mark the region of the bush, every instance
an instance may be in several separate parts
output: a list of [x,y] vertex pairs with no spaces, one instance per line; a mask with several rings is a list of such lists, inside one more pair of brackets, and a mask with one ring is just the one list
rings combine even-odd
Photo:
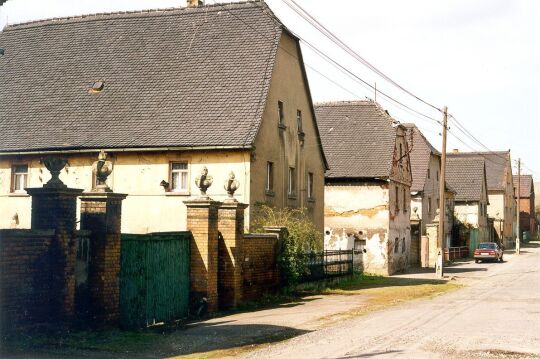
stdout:
[[314,224],[307,216],[304,209],[282,208],[276,208],[263,204],[257,204],[254,211],[252,221],[252,230],[255,232],[262,232],[265,227],[286,227],[288,231],[288,235],[281,244],[281,250],[278,259],[278,263],[280,270],[282,284],[288,286],[296,284],[302,276],[307,273],[307,258],[304,253],[321,251],[323,248],[323,234],[315,228]]

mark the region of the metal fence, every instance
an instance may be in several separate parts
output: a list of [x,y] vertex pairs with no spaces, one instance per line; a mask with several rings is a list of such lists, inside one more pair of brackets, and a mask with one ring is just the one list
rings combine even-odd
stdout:
[[329,250],[317,253],[313,252],[303,254],[305,255],[307,267],[307,273],[302,277],[302,281],[305,282],[319,280],[327,278],[352,274],[353,272],[353,262],[354,254],[353,250]]

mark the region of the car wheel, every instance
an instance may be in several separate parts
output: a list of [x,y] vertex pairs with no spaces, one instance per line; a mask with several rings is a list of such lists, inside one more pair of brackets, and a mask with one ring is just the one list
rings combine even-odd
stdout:
[[475,259],[475,263],[479,263],[480,261],[481,260]]

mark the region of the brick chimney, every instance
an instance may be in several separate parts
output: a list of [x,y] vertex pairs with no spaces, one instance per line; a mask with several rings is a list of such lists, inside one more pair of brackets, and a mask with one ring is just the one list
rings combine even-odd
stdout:
[[196,7],[204,5],[203,1],[201,0],[187,0],[187,7]]

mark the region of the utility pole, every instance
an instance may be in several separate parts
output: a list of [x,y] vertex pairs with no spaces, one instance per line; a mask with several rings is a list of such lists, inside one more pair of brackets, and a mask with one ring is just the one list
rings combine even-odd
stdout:
[[446,151],[447,129],[448,109],[445,105],[443,109],[443,123],[441,165],[439,187],[439,217],[438,240],[437,238],[439,258],[437,258],[436,269],[436,274],[439,278],[443,278],[444,274],[444,262],[445,218],[445,182],[446,160]]
[[521,160],[522,159],[518,158],[518,178],[517,199],[517,207],[516,205],[517,213],[517,229],[516,248],[516,254],[519,255],[520,253],[520,198],[521,170]]

